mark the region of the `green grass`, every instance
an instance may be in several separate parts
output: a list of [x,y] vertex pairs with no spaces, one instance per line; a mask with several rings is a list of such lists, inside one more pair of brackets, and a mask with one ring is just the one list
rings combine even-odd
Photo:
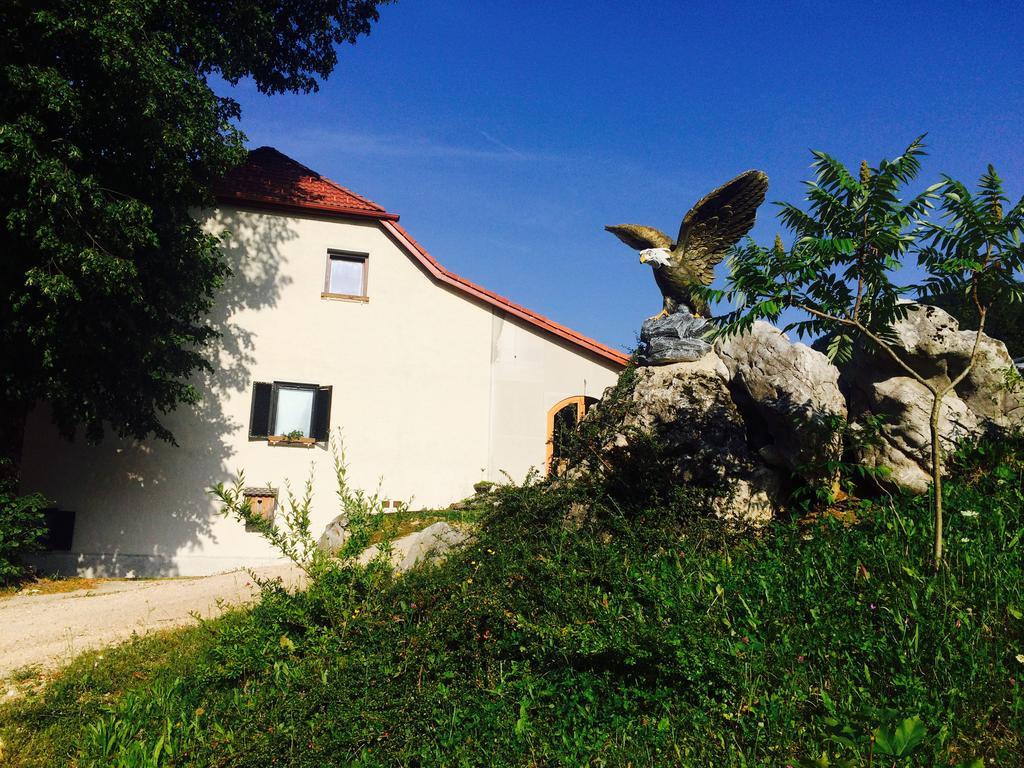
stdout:
[[456,527],[471,527],[480,519],[481,509],[471,507],[466,509],[416,510],[402,510],[384,515],[383,525],[371,538],[371,542],[375,544],[385,539],[392,540],[403,537],[423,529],[437,522],[446,522]]
[[[475,543],[443,563],[395,579],[376,566],[335,571],[298,596],[268,584],[261,603],[247,612],[82,659],[37,695],[0,709],[0,733],[15,765],[144,766],[610,765],[763,766],[812,765],[949,766],[981,758],[986,766],[1024,765],[1024,662],[1024,495],[1020,446],[1003,443],[964,453],[956,462],[959,479],[948,483],[948,565],[938,576],[929,574],[930,516],[926,499],[902,498],[858,507],[853,525],[826,517],[810,525],[781,520],[756,536],[737,536],[695,514],[685,495],[621,499],[597,487],[543,486],[504,489],[497,509],[484,514]],[[562,522],[571,502],[587,504],[591,513],[580,531]]]
[[14,679],[29,690],[26,694],[0,707],[0,765],[33,767],[74,765],[85,725],[103,716],[115,702],[122,701],[126,694],[136,695],[149,691],[156,681],[170,681],[187,674],[197,657],[214,644],[223,627],[241,617],[236,613],[193,627],[156,632],[140,638],[134,638],[114,648],[85,652],[58,673],[48,676],[33,672]]

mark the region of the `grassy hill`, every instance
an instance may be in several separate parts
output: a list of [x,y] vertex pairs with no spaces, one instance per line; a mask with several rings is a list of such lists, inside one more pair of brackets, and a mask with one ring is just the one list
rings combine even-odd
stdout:
[[0,738],[8,764],[31,766],[524,766],[529,765],[848,766],[1020,765],[1024,763],[1024,489],[1024,443],[1015,441],[964,448],[954,461],[955,479],[948,484],[948,566],[936,576],[929,572],[930,513],[923,498],[897,497],[848,505],[841,517],[823,513],[815,521],[779,520],[756,534],[735,534],[695,514],[685,495],[619,494],[594,485],[539,484],[501,489],[481,521],[475,541],[443,563],[396,577],[380,564],[329,569],[304,593],[292,595],[269,583],[258,606],[184,631],[152,637],[81,659],[39,693],[0,708]]

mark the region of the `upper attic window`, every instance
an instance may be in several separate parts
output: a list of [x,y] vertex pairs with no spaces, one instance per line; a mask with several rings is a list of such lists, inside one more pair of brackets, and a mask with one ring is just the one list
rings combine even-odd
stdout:
[[362,301],[368,301],[367,288],[368,255],[364,254],[359,254],[330,250],[328,254],[325,287],[321,297]]

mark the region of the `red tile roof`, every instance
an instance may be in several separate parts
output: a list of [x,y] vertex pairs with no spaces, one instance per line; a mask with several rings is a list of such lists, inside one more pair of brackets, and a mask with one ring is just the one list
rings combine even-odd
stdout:
[[238,202],[306,210],[328,214],[371,217],[379,219],[398,219],[397,215],[387,213],[384,208],[306,167],[271,147],[261,147],[249,152],[248,160],[242,165],[230,171],[214,190],[218,199],[225,202]]
[[223,203],[330,216],[369,218],[377,219],[385,231],[405,250],[420,263],[433,278],[485,303],[498,308],[534,326],[619,365],[625,365],[629,359],[628,355],[613,349],[473,283],[443,267],[397,223],[398,215],[388,212],[382,207],[326,178],[270,147],[262,147],[250,152],[248,161],[228,174],[215,189],[217,200]]

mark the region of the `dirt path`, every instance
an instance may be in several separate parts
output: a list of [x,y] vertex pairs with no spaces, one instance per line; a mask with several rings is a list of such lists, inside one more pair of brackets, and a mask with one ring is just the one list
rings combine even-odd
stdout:
[[[62,666],[83,651],[124,641],[133,635],[193,623],[196,615],[206,618],[218,615],[227,607],[251,601],[258,590],[245,570],[228,573],[198,578],[127,581],[101,581],[97,588],[52,594],[19,594],[0,600],[0,680],[21,668],[32,665],[47,669]],[[299,584],[301,572],[290,565],[256,569],[261,577],[281,577],[289,585]]]
[[[51,594],[17,594],[0,600],[0,681],[23,667],[34,666],[46,671],[64,665],[83,651],[122,642],[134,635],[193,623],[196,616],[207,618],[218,615],[227,608],[254,600],[258,590],[247,572],[236,571],[207,577],[132,581],[122,580],[100,581],[95,588]],[[468,534],[439,522],[395,540],[392,544],[392,559],[396,568],[403,572],[422,559],[440,553],[465,540]],[[288,587],[302,583],[303,573],[295,566],[282,565],[254,569],[261,578],[282,578]],[[360,558],[365,561],[376,554],[376,547],[372,547]]]

